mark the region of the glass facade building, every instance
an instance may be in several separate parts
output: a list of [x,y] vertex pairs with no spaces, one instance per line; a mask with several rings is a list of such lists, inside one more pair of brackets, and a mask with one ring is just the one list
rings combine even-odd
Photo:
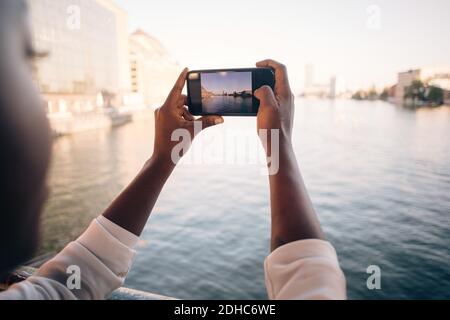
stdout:
[[130,91],[129,56],[127,25],[127,14],[108,0],[28,0],[36,50],[48,53],[48,57],[40,60],[36,63],[35,77],[41,92],[44,97],[49,114],[60,113],[80,113],[92,111],[103,106],[105,102],[102,93],[107,92],[109,97],[114,96],[115,104],[121,104],[121,96]]

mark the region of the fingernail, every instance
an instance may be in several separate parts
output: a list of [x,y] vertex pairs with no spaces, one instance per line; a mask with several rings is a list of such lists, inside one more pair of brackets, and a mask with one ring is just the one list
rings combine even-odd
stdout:
[[225,121],[221,118],[217,118],[216,120],[215,118],[215,123],[216,125],[221,124]]

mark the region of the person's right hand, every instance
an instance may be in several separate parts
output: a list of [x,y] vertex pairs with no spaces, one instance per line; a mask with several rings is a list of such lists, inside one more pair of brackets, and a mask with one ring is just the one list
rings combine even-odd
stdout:
[[[286,67],[282,64],[273,60],[264,60],[256,64],[257,67],[269,67],[275,70],[275,92],[268,86],[264,86],[255,91],[254,95],[260,102],[260,106],[257,121],[258,133],[262,129],[270,130],[273,129],[280,129],[280,142],[283,143],[291,144],[294,113],[294,98],[290,86]],[[262,142],[267,151],[267,146],[265,141]]]
[[[196,134],[209,127],[223,123],[224,119],[219,116],[215,116],[211,115],[202,117],[196,120],[190,113],[187,107],[187,97],[181,93],[185,87],[188,70],[186,67],[180,75],[163,106],[159,108],[155,111],[155,137],[153,158],[162,159],[174,166],[177,159],[173,158],[173,149],[181,142],[172,140],[172,134],[179,129],[186,129],[190,134],[190,139],[184,146],[183,152],[186,152],[190,145]],[[201,130],[195,130],[195,123],[201,124],[196,128]],[[176,154],[177,157],[183,154]]]

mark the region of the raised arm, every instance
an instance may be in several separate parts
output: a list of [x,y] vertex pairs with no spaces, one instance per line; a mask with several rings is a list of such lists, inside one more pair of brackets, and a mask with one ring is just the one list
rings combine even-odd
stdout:
[[[260,100],[261,104],[258,116],[258,130],[269,130],[268,143],[263,142],[268,158],[272,159],[272,165],[278,157],[278,171],[271,170],[269,175],[271,202],[272,224],[272,238],[271,245],[273,251],[281,246],[298,240],[311,239],[325,239],[321,228],[303,181],[292,146],[292,130],[294,115],[294,99],[290,87],[286,67],[279,63],[272,60],[266,60],[257,64],[258,67],[270,67],[275,70],[276,82],[275,92],[269,87],[265,86],[255,92],[256,97]],[[278,130],[279,141],[270,141],[270,130]],[[278,150],[272,147],[272,143],[279,143],[279,154],[271,154],[271,149]]]
[[[146,223],[149,216],[166,181],[175,167],[179,157],[172,157],[172,150],[177,144],[182,143],[184,153],[188,149],[195,135],[203,129],[223,122],[222,117],[212,116],[204,117],[196,121],[193,116],[189,114],[185,105],[186,97],[182,95],[187,69],[180,76],[164,105],[154,113],[156,125],[154,153],[137,176],[109,207],[103,215],[94,220],[85,232],[75,241],[71,243],[61,252],[37,271],[35,275],[0,294],[0,299],[103,299],[114,290],[122,285],[131,265],[134,254],[133,248]],[[70,272],[77,272],[78,269],[80,283],[71,282]],[[179,129],[183,141],[172,141],[172,134]]]
[[[268,158],[270,187],[272,232],[271,241],[272,254],[266,259],[265,266],[266,282],[269,298],[274,299],[346,299],[346,284],[344,275],[340,268],[336,253],[332,245],[324,240],[324,235],[303,181],[292,145],[292,131],[294,116],[294,99],[290,87],[286,67],[279,63],[272,60],[266,60],[257,64],[258,67],[270,67],[275,70],[276,82],[275,91],[266,86],[261,88],[255,92],[255,96],[260,100],[261,104],[258,116],[258,130],[269,131],[264,135],[260,135]],[[272,135],[270,130],[275,130],[276,134]]]
[[[186,107],[186,97],[182,93],[185,83],[187,68],[181,74],[164,105],[155,112],[155,132],[154,153],[134,180],[117,198],[104,213],[104,217],[136,235],[140,235],[163,187],[176,165],[171,155],[174,147],[180,141],[172,141],[171,137],[174,132],[179,129],[186,129],[190,135],[190,139],[193,139],[196,133],[194,129],[194,118],[188,111]],[[202,122],[202,129],[218,124],[223,123],[223,118],[216,116],[207,116],[197,120]],[[185,147],[189,147],[188,143]]]

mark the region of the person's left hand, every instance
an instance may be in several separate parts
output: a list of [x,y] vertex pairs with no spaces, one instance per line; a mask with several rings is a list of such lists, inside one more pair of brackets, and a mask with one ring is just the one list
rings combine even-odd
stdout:
[[[219,116],[206,116],[202,117],[197,120],[191,115],[186,106],[187,98],[182,92],[185,85],[186,77],[188,70],[186,67],[181,74],[163,106],[155,111],[155,131],[154,152],[153,157],[166,161],[170,161],[170,164],[175,165],[171,156],[173,148],[181,142],[179,141],[172,141],[172,134],[179,129],[184,129],[189,133],[190,141],[183,141],[183,151],[186,152],[195,136],[202,130],[207,128],[224,122],[223,118]],[[197,124],[194,129],[195,122]]]

